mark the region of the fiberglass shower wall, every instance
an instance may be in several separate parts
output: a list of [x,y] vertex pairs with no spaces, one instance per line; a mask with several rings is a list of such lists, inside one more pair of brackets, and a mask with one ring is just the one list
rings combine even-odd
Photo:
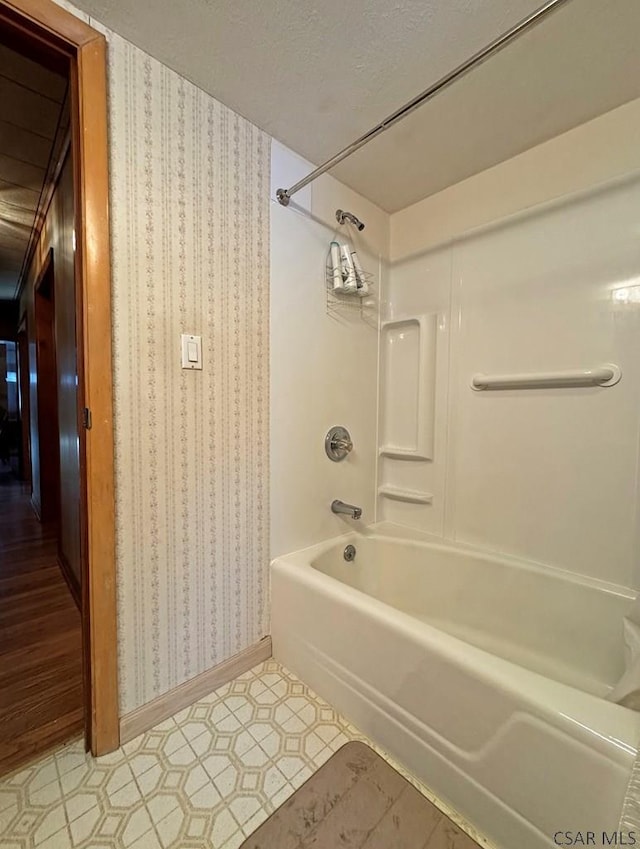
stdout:
[[[393,319],[436,315],[438,323],[434,360],[424,374],[433,384],[435,407],[427,425],[435,431],[433,456],[425,460],[380,456],[379,486],[429,496],[431,501],[405,500],[379,495],[378,517],[445,537],[628,587],[640,587],[638,504],[638,440],[640,417],[640,175],[632,173],[625,178],[511,216],[439,247],[392,261],[385,317]],[[623,379],[613,387],[525,389],[476,392],[470,386],[473,375],[589,369],[609,363],[620,365]],[[408,395],[407,415],[417,420],[417,393]],[[384,380],[387,351],[382,327],[381,368]],[[384,436],[385,387],[383,382],[380,409]],[[408,379],[399,374],[387,381]]]

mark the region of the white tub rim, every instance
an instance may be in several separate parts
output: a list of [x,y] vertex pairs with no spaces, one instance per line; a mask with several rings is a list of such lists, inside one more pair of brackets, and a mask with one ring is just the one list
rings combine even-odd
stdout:
[[357,528],[351,528],[343,533],[332,538],[316,542],[297,550],[277,555],[272,559],[271,563],[281,559],[295,558],[312,553],[318,556],[325,553],[343,542],[355,544],[358,539],[374,539],[389,543],[397,543],[414,548],[425,548],[446,553],[456,553],[467,554],[479,560],[496,564],[535,574],[540,574],[556,579],[594,589],[626,599],[631,603],[640,595],[640,591],[612,582],[574,572],[565,568],[519,557],[468,543],[445,539],[403,526],[385,522],[380,522]]
[[[640,713],[546,676],[456,637],[326,573],[312,565],[311,558],[346,544],[355,543],[364,536],[394,543],[406,543],[424,547],[424,540],[414,540],[380,534],[374,526],[368,526],[365,534],[355,530],[273,559],[270,570],[294,570],[295,578],[311,589],[339,603],[345,603],[369,614],[384,626],[390,624],[402,634],[441,652],[443,657],[457,666],[468,667],[474,660],[474,674],[486,684],[500,687],[522,699],[535,711],[548,713],[550,697],[564,708],[555,711],[564,721],[574,724],[593,737],[595,748],[599,748],[598,742],[611,745],[628,755],[637,755],[640,744]],[[439,543],[427,546],[437,551],[475,553],[473,549]],[[629,590],[619,594],[617,585],[604,585],[598,580],[594,588],[629,598]],[[521,562],[509,558],[496,558],[484,552],[486,560],[496,561],[503,565],[521,567]],[[542,572],[562,580],[565,576],[565,571],[547,567]],[[539,573],[538,565],[525,563],[522,568]],[[570,575],[572,582],[585,585],[579,576]],[[612,731],[611,724],[619,726],[619,734]],[[593,579],[587,579],[586,585],[594,587]]]

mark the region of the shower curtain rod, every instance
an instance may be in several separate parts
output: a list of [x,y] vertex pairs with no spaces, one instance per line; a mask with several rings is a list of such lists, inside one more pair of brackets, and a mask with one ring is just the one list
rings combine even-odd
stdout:
[[383,132],[402,120],[430,99],[538,22],[544,17],[567,0],[549,0],[545,4],[498,37],[486,46],[390,115],[380,123],[318,167],[288,189],[279,188],[276,192],[276,199],[284,206],[288,206],[292,196],[314,180],[355,152]]

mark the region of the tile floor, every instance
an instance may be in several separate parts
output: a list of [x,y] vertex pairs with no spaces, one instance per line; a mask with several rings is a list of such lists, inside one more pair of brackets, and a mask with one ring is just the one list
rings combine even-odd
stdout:
[[236,849],[250,833],[346,741],[365,738],[289,671],[270,659],[111,754],[96,760],[85,754],[81,741],[75,742],[0,781],[0,848],[5,849],[108,849]]

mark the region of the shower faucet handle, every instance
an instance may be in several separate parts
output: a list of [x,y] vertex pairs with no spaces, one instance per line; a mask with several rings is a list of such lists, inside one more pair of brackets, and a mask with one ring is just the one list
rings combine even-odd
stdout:
[[338,462],[344,459],[353,449],[353,443],[350,435],[347,429],[341,426],[335,426],[330,429],[325,438],[325,452],[331,461]]
[[351,440],[344,438],[335,438],[332,442],[332,446],[334,449],[345,450],[348,454],[353,448],[353,444]]

